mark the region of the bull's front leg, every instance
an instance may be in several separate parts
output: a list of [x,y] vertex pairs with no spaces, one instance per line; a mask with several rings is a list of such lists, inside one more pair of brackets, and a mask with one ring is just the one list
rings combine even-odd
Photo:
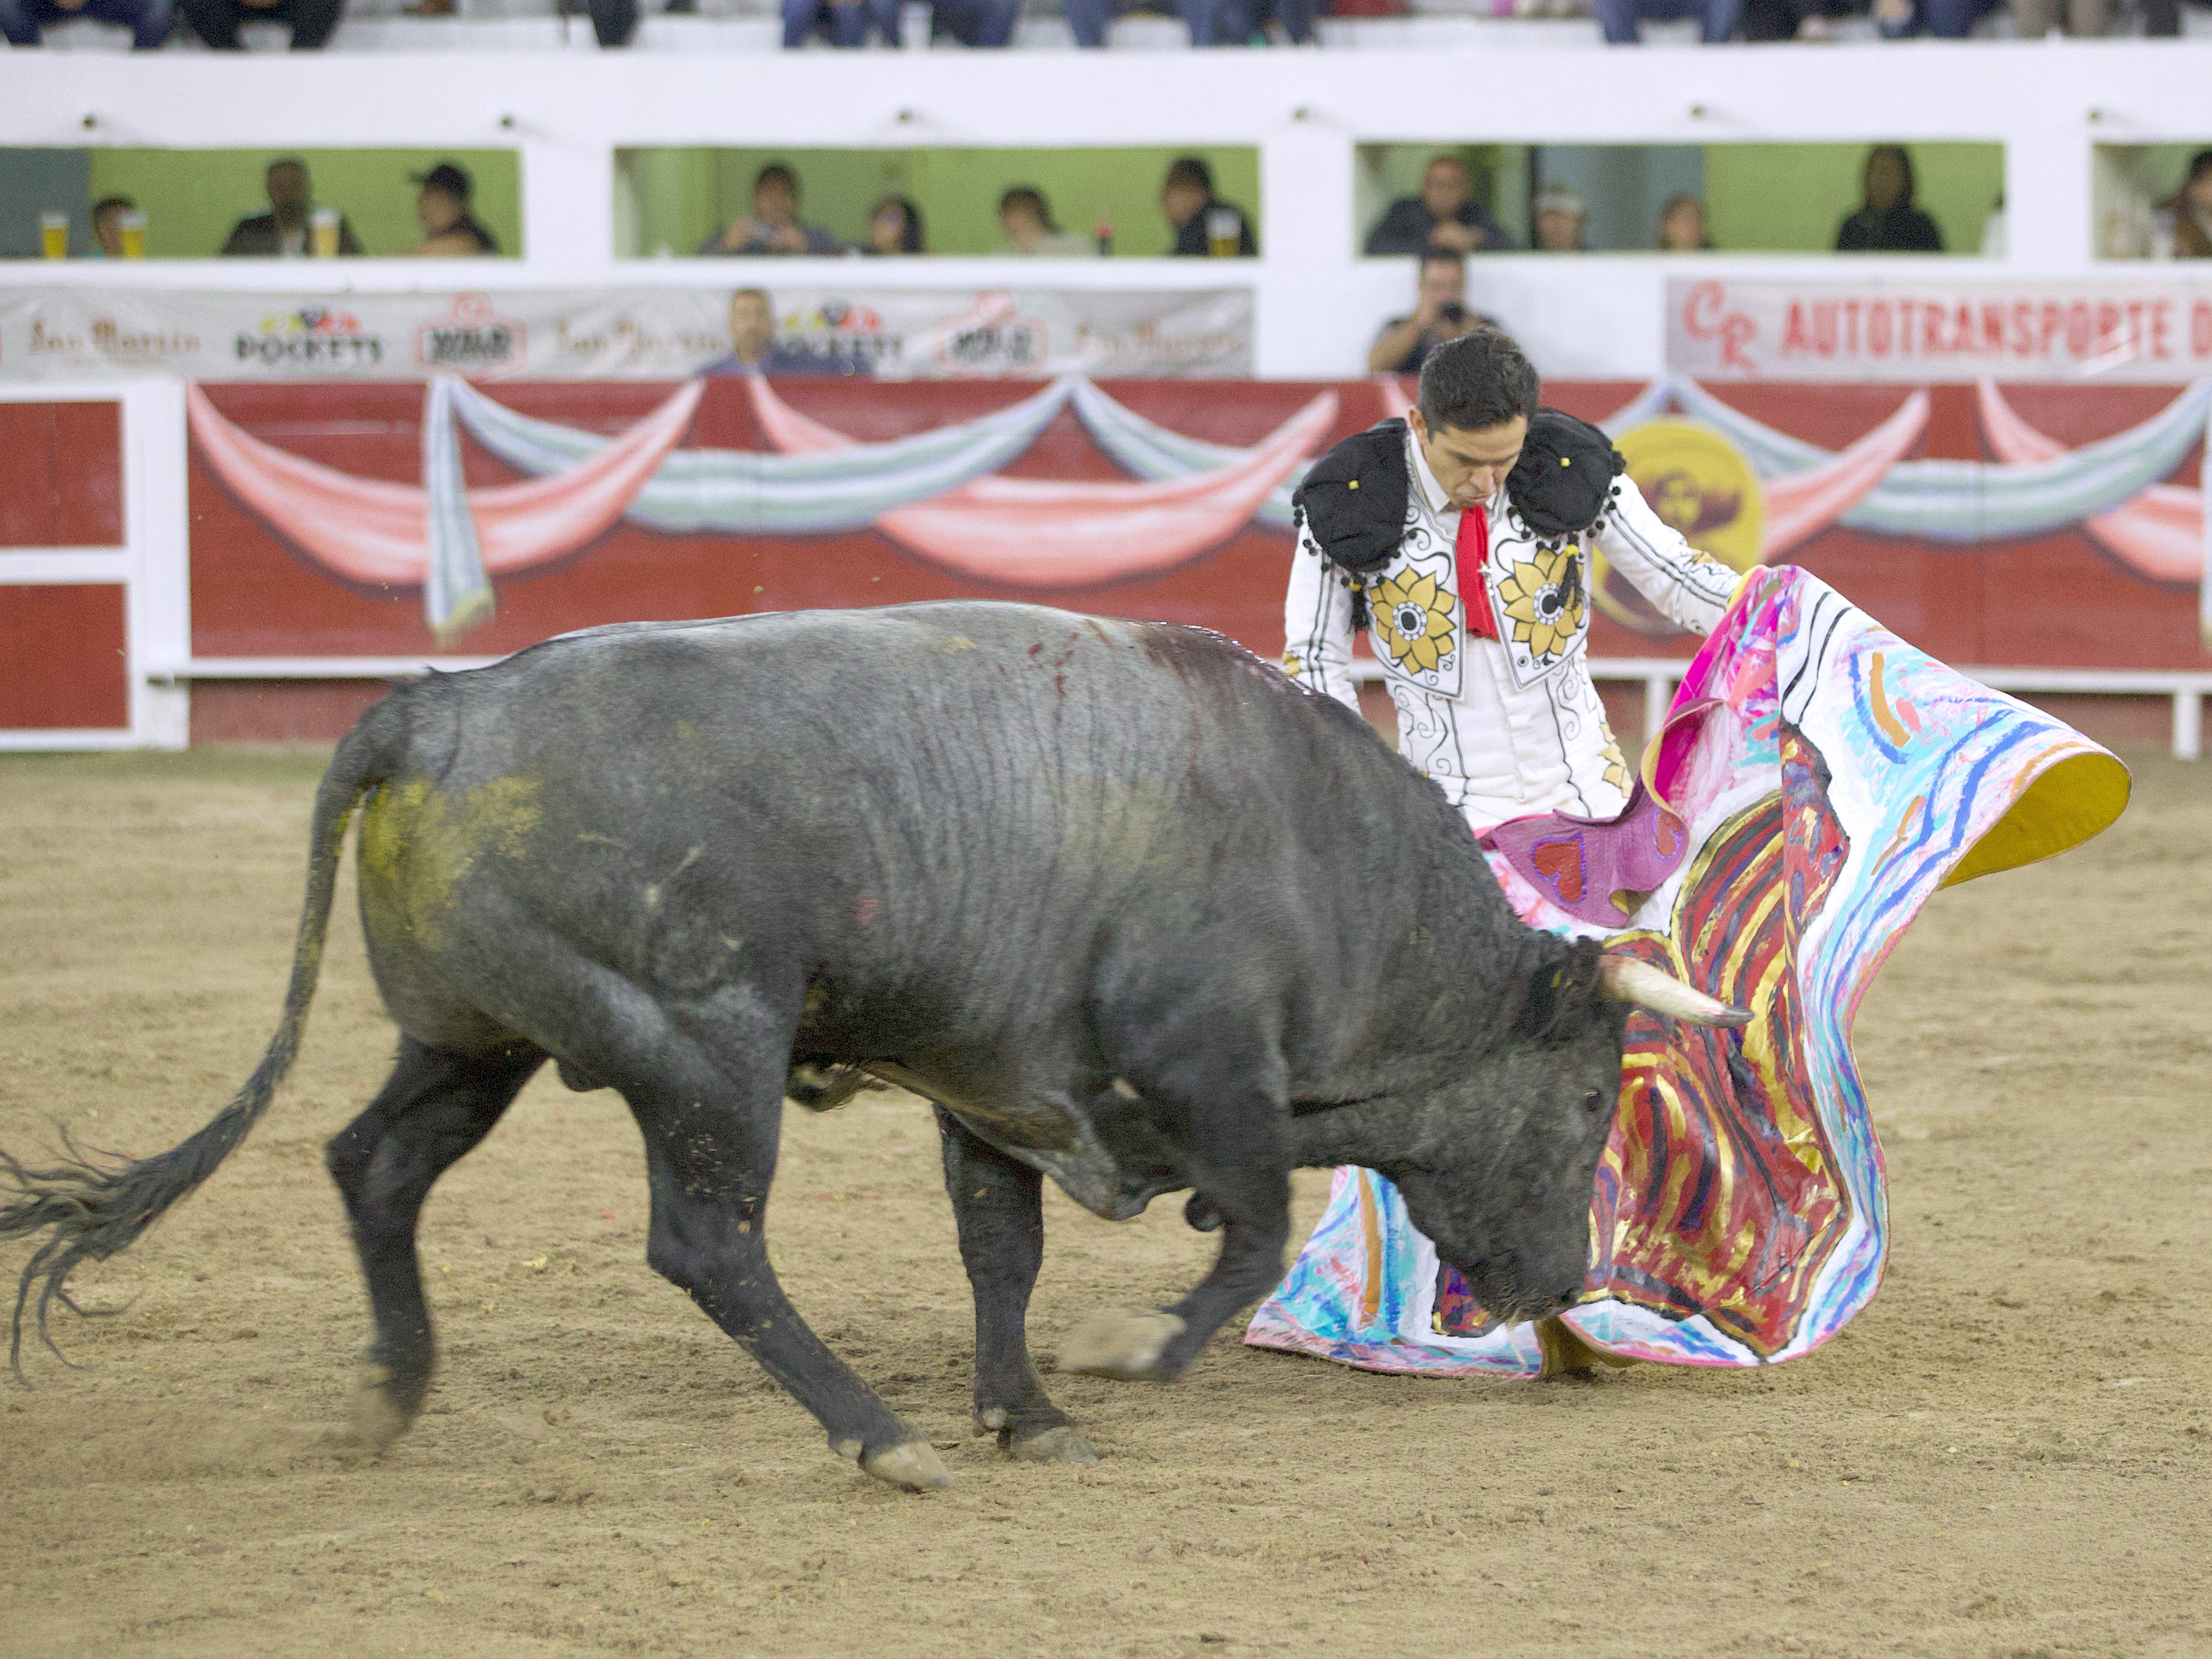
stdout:
[[971,1284],[975,1315],[975,1421],[977,1433],[996,1433],[1000,1449],[1020,1460],[1096,1462],[1096,1454],[1049,1398],[1027,1352],[1026,1310],[1042,1264],[1043,1231],[1040,1173],[990,1147],[939,1105],[935,1110],[941,1133],[946,1189],[954,1212],[962,1256]]
[[1224,1238],[1212,1270],[1188,1295],[1167,1310],[1109,1311],[1085,1322],[1060,1346],[1061,1369],[1125,1380],[1170,1381],[1188,1369],[1222,1324],[1263,1296],[1281,1279],[1289,1231],[1290,1176],[1279,1127],[1281,1105],[1265,1091],[1248,1085],[1179,1104],[1185,1119],[1196,1209],[1218,1215]]

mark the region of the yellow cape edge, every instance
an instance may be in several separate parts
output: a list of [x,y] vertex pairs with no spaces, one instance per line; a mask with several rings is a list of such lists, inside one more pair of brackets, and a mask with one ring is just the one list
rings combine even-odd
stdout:
[[2096,836],[2115,822],[2128,805],[2132,781],[2125,766],[2113,755],[2083,744],[2042,766],[2025,783],[2005,813],[1971,848],[1941,884],[1947,888],[1988,874],[2022,866],[2057,854]]

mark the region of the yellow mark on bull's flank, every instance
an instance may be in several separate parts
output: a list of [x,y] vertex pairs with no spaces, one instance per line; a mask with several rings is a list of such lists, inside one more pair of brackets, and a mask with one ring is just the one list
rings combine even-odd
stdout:
[[484,855],[520,858],[542,817],[539,780],[527,776],[496,779],[454,795],[436,789],[423,780],[380,787],[362,820],[361,850],[364,899],[373,927],[395,927],[427,948],[436,948],[458,885]]
[[941,654],[950,655],[962,652],[979,649],[975,641],[964,635],[955,635],[941,648]]

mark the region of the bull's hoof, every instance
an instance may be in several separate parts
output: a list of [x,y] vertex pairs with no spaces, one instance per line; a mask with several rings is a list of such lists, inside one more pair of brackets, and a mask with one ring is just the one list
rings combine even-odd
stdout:
[[1013,1460],[1072,1463],[1091,1463],[1098,1461],[1097,1452],[1069,1425],[1060,1425],[1043,1429],[1024,1437],[1015,1437],[1011,1431],[1001,1431],[1000,1437],[1000,1449]]
[[387,1367],[373,1363],[363,1368],[361,1382],[350,1405],[352,1437],[371,1454],[380,1455],[404,1434],[413,1422],[416,1413],[395,1397],[392,1374]]
[[1118,1310],[1101,1312],[1085,1320],[1059,1346],[1059,1370],[1127,1381],[1169,1381],[1176,1374],[1163,1367],[1162,1357],[1170,1343],[1186,1329],[1186,1322],[1178,1316],[1154,1310]]
[[905,1491],[916,1492],[945,1487],[950,1484],[950,1475],[933,1449],[925,1442],[906,1442],[858,1455],[860,1468],[870,1476]]

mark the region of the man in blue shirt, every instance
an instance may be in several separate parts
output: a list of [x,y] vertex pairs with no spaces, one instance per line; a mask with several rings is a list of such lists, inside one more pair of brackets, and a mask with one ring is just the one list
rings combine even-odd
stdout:
[[728,315],[733,350],[699,371],[704,374],[716,377],[754,374],[771,375],[811,375],[869,374],[872,366],[858,356],[828,351],[817,354],[799,344],[776,342],[772,301],[764,289],[751,288],[737,290],[732,296]]

